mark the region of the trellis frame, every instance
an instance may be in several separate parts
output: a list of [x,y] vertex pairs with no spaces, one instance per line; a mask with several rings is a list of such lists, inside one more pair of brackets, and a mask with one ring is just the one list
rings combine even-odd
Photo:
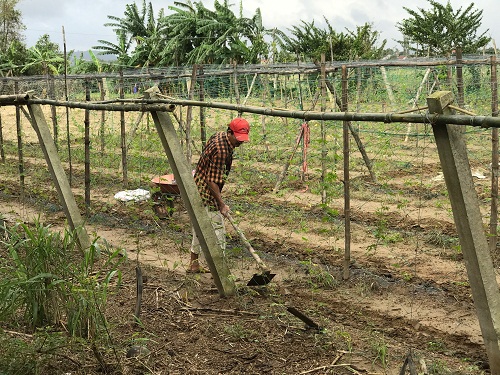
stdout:
[[266,115],[309,120],[372,121],[389,123],[396,122],[430,123],[433,129],[446,183],[449,193],[455,221],[466,263],[467,271],[492,374],[500,374],[500,294],[482,222],[477,195],[475,190],[462,131],[458,125],[500,128],[500,118],[491,116],[472,116],[454,115],[450,107],[453,97],[451,92],[437,92],[428,97],[429,114],[387,113],[359,113],[343,112],[339,113],[285,110],[279,110],[262,107],[252,107],[223,103],[213,103],[167,99],[156,100],[155,93],[160,91],[156,88],[151,91],[149,99],[133,100],[120,100],[114,103],[79,103],[63,101],[32,99],[28,94],[20,95],[0,96],[0,105],[26,105],[29,111],[30,121],[36,132],[71,228],[76,231],[80,246],[84,249],[90,245],[76,202],[66,178],[53,140],[40,105],[46,104],[88,109],[130,111],[149,111],[152,115],[167,156],[177,178],[183,200],[187,203],[188,211],[196,232],[200,235],[202,247],[220,294],[224,296],[234,294],[234,285],[219,249],[207,215],[204,215],[200,198],[169,115],[164,112],[173,111],[173,104],[189,104],[195,106],[212,107]]

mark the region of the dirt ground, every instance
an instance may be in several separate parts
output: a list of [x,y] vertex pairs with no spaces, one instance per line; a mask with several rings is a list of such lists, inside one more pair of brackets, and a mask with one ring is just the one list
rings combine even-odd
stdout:
[[[189,217],[180,198],[175,199],[173,215],[162,221],[152,214],[152,202],[123,203],[115,200],[113,187],[103,187],[91,193],[96,216],[88,222],[87,231],[126,253],[121,286],[110,294],[106,312],[113,340],[103,358],[125,374],[402,374],[405,360],[412,359],[417,374],[488,374],[488,363],[461,253],[447,243],[455,241],[457,237],[449,205],[443,204],[445,187],[436,153],[422,166],[394,170],[384,186],[372,183],[364,173],[352,177],[353,190],[364,191],[351,199],[351,253],[350,276],[344,281],[343,197],[330,202],[328,215],[321,207],[320,196],[304,190],[304,185],[289,186],[284,194],[272,193],[273,182],[264,182],[256,188],[259,194],[249,197],[238,196],[237,188],[231,181],[225,189],[230,205],[238,202],[241,212],[235,215],[244,232],[276,276],[267,287],[247,287],[246,282],[259,270],[233,230],[228,227],[227,261],[238,287],[236,296],[221,298],[210,274],[187,274],[190,233]],[[48,202],[19,200],[17,176],[8,176],[6,164],[16,163],[16,155],[8,155],[0,185],[1,214],[8,222],[40,220],[57,228],[64,226],[65,218],[61,209],[47,209]],[[71,361],[62,361],[53,373],[82,374],[103,373],[102,362],[83,360],[88,354],[71,353]],[[489,171],[481,165],[472,165],[483,210],[489,209],[482,193],[491,183]],[[144,281],[139,325],[132,316],[136,305],[136,266],[141,268]],[[289,212],[301,212],[309,221],[306,229]],[[299,311],[318,326],[311,327],[293,313]],[[413,175],[426,182],[417,186],[406,183]],[[37,161],[27,161],[28,169],[36,166]],[[388,198],[393,191],[403,192],[396,197]],[[82,197],[83,192],[75,187],[75,195]],[[383,223],[384,237],[377,236]]]

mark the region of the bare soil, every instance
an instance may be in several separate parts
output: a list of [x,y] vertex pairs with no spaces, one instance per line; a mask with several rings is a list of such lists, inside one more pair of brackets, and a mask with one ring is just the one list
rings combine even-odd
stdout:
[[[210,274],[187,274],[190,231],[189,219],[180,197],[175,200],[173,215],[161,221],[153,213],[151,201],[126,203],[115,200],[116,186],[100,187],[92,193],[93,212],[86,229],[115,248],[123,248],[127,258],[122,267],[123,283],[110,294],[105,314],[110,324],[111,343],[101,353],[108,368],[90,352],[64,354],[72,360],[60,360],[52,373],[91,374],[106,373],[156,374],[400,374],[405,361],[410,355],[419,374],[488,374],[488,363],[461,253],[456,249],[457,237],[435,149],[429,144],[430,152],[426,164],[391,170],[382,185],[371,182],[364,171],[352,176],[350,267],[349,279],[343,279],[344,247],[343,198],[333,199],[327,212],[321,206],[320,196],[305,189],[307,183],[288,185],[278,194],[272,193],[274,181],[263,181],[252,196],[239,195],[233,179],[225,188],[229,203],[240,211],[235,215],[244,232],[276,276],[267,287],[246,287],[246,282],[259,270],[232,229],[228,227],[229,244],[226,257],[239,289],[234,297],[220,298]],[[16,155],[8,155],[0,183],[1,214],[10,222],[21,220],[32,223],[37,217],[56,228],[65,226],[65,217],[57,202],[57,193],[49,188],[42,195],[31,192],[22,201],[16,176],[9,175],[7,166],[17,162]],[[475,179],[483,211],[488,211],[487,189],[491,182],[488,169],[480,163],[471,167],[486,177]],[[140,267],[145,278],[139,325],[132,314],[136,306],[136,267]],[[320,327],[312,329],[290,311],[297,310],[309,318]],[[414,159],[409,148],[394,157],[399,160]],[[27,170],[43,164],[43,160],[27,160]],[[81,184],[76,183],[74,191],[79,202],[82,198]],[[136,348],[137,355],[126,354]]]

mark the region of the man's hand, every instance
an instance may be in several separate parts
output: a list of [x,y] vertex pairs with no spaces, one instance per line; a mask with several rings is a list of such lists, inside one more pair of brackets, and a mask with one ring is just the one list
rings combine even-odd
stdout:
[[224,204],[222,206],[221,204],[220,210],[221,214],[226,217],[229,212],[230,214],[230,207],[228,205]]

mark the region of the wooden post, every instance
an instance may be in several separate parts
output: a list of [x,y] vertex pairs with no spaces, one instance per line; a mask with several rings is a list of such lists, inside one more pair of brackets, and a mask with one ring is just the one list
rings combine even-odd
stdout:
[[[375,184],[377,182],[376,175],[373,170],[373,166],[371,161],[365,149],[358,132],[353,127],[351,122],[348,122],[348,126],[362,156],[366,166],[369,171],[372,180]],[[327,79],[325,82],[327,87],[331,94],[335,96],[335,101],[339,109],[342,111],[342,103],[335,94],[335,90],[333,85]]]
[[5,157],[4,141],[3,136],[3,127],[1,113],[0,114],[0,159],[2,163],[5,163],[6,158]]
[[[345,235],[345,246],[343,270],[343,279],[346,280],[350,277],[350,245],[351,241],[350,224],[350,181],[349,166],[350,162],[349,155],[350,146],[349,137],[349,133],[350,121],[343,121],[343,159],[344,157],[343,170],[344,196],[344,213]],[[348,92],[347,69],[344,64],[342,67],[342,102],[341,111],[346,112],[348,111]]]
[[31,119],[31,123],[38,137],[39,142],[45,157],[49,171],[58,193],[60,202],[62,205],[71,230],[76,234],[78,244],[81,250],[85,251],[90,248],[91,242],[84,226],[84,222],[81,216],[74,196],[65,173],[53,139],[43,113],[41,106],[37,104],[27,105]]
[[[205,108],[200,105],[199,111],[200,109],[200,131],[202,146],[203,150],[205,148],[207,139],[206,132],[206,125]],[[198,76],[199,84],[199,101],[202,102],[205,100],[204,75],[203,65],[198,65],[199,72]]]
[[[53,136],[57,149],[59,149],[58,138],[59,138],[59,134],[57,117],[57,113],[56,106],[52,105],[51,107],[50,105],[51,110],[51,114],[53,126]],[[49,99],[51,99],[56,100],[55,87],[54,77],[51,73],[49,76],[48,83],[48,95]]]
[[[209,217],[204,207],[196,185],[193,178],[191,168],[183,154],[179,139],[169,114],[168,113],[152,111],[151,114],[160,138],[180,191],[182,199],[189,215],[196,234],[198,238],[204,255],[219,293],[222,297],[235,294],[235,285],[214,231]],[[153,99],[160,90],[154,87],[145,91],[145,97]]]
[[463,71],[463,67],[462,50],[459,46],[456,49],[456,63],[457,85],[457,98],[458,106],[462,108],[463,108],[465,104],[464,95],[464,90]]
[[[105,129],[106,115],[106,111],[102,110],[101,112],[100,129],[99,133],[100,137],[100,151],[101,157],[104,157],[105,145]],[[106,88],[104,82],[105,78],[100,78],[98,82],[100,94],[100,100],[103,101],[106,99]]]
[[[322,186],[321,195],[322,204],[327,204],[326,180],[327,171],[326,162],[327,157],[326,136],[326,131],[325,122],[323,119],[320,124],[321,124],[321,161],[321,182]],[[321,111],[324,112],[326,111],[326,69],[325,56],[324,52],[321,56],[321,77],[320,81],[321,101]]]
[[[492,128],[492,162],[491,169],[492,173],[491,188],[490,226],[489,239],[489,244],[490,252],[496,251],[498,235],[497,231],[498,219],[498,193],[499,155],[498,156],[499,148],[499,141],[498,128]],[[491,101],[492,117],[498,117],[498,90],[497,75],[496,56],[491,56],[491,81],[492,103]]]
[[[85,208],[86,216],[89,217],[90,215],[90,176],[91,172],[90,167],[90,110],[85,108],[84,121],[84,148],[85,158],[84,162],[85,170],[85,179],[84,183],[85,187]],[[85,80],[85,100],[90,103],[90,82],[87,77]]]
[[[24,164],[23,149],[22,132],[21,121],[21,117],[20,113],[21,113],[20,105],[16,105],[15,108],[16,128],[17,134],[18,156],[18,163],[20,183],[20,195],[21,201],[24,201],[25,195],[25,179]],[[14,83],[15,94],[19,94],[18,80],[17,79]]]
[[[191,130],[192,116],[193,106],[189,105],[188,104],[187,109],[185,126],[186,148],[186,158],[191,165],[192,159],[192,154],[191,141],[192,143]],[[198,68],[196,64],[193,65],[191,78],[187,87],[188,91],[188,100],[193,100],[197,78],[197,72]]]
[[[69,176],[68,178],[70,187],[72,184],[72,170],[73,170],[72,166],[71,143],[71,138],[69,120],[69,107],[65,107],[66,121],[66,139],[68,151],[69,172]],[[65,100],[68,101],[68,96],[67,67],[67,51],[64,25],[62,28],[63,39],[64,61],[64,90]]]
[[236,103],[239,104],[240,104],[240,99],[239,86],[237,72],[237,61],[235,60],[232,61],[233,65],[233,82],[235,95]]
[[[464,138],[460,126],[454,125],[436,125],[432,125],[441,164],[451,203],[455,223],[459,237],[474,301],[484,342],[488,356],[491,374],[500,375],[500,343],[499,339],[500,327],[500,292],[498,287],[485,233],[477,195],[473,181]],[[453,102],[453,94],[449,91],[438,91],[428,97],[427,102],[430,114],[439,114],[452,115],[451,110],[447,106]]]
[[[127,156],[126,134],[125,119],[125,112],[120,110],[120,128],[121,150],[121,160],[123,181],[123,185],[126,189],[128,186],[128,179]],[[119,92],[120,99],[124,99],[124,80],[123,71],[124,70],[120,69]]]

